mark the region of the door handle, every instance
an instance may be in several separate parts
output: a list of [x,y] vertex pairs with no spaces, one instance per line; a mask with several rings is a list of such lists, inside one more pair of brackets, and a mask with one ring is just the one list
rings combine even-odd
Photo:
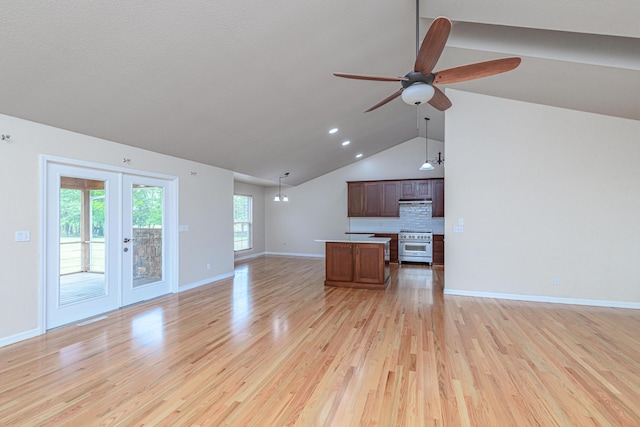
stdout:
[[128,243],[132,240],[129,238],[124,238],[123,242],[126,243]]

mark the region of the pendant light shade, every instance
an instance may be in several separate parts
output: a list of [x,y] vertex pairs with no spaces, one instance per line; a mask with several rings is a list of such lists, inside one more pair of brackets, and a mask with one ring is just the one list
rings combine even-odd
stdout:
[[425,161],[419,169],[420,170],[424,171],[429,170],[433,170],[434,168],[434,167],[430,162],[426,161]]
[[429,118],[425,117],[425,136],[426,146],[425,161],[418,170],[425,171],[434,170],[434,163],[440,165],[444,163],[444,160],[441,155],[441,152],[438,153],[438,159],[428,160],[428,124]]
[[426,143],[425,156],[425,161],[419,169],[423,171],[432,170],[434,169],[434,167],[430,162],[428,159],[428,121],[431,120],[427,117],[425,117],[425,139]]
[[422,83],[415,83],[410,86],[404,89],[401,94],[402,100],[406,103],[410,105],[419,105],[428,102],[433,97],[434,93],[434,89],[431,85]]

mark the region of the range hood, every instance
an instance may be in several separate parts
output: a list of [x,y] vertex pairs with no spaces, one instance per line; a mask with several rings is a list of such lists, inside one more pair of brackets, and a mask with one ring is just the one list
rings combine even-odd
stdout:
[[400,199],[398,204],[412,204],[416,205],[431,204],[433,200],[429,199]]

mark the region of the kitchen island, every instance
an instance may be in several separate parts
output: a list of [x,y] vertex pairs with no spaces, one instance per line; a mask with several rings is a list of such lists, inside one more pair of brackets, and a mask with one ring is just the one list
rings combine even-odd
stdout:
[[316,241],[325,243],[326,257],[326,269],[325,286],[346,287],[368,289],[385,289],[390,278],[389,263],[389,243],[391,239],[387,237],[374,237],[370,235],[350,235],[352,236],[335,239],[317,240]]

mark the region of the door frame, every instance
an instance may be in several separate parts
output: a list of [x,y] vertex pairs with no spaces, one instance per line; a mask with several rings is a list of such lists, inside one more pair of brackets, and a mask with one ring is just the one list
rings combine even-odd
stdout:
[[[167,279],[170,284],[170,293],[176,293],[179,289],[178,279],[179,275],[179,211],[178,207],[179,195],[179,178],[176,176],[98,163],[63,157],[40,154],[39,159],[40,184],[39,235],[39,256],[38,313],[38,329],[41,334],[46,333],[47,329],[46,321],[47,317],[46,296],[47,298],[46,280],[48,263],[47,256],[47,201],[47,186],[48,182],[47,171],[50,163],[98,170],[122,174],[167,180],[170,191],[167,201],[168,215],[171,226],[166,236],[168,243],[166,247],[165,259],[167,275]],[[121,307],[122,281],[122,258],[118,257],[117,261],[119,273],[119,299]],[[122,251],[122,242],[120,242],[120,254]]]

